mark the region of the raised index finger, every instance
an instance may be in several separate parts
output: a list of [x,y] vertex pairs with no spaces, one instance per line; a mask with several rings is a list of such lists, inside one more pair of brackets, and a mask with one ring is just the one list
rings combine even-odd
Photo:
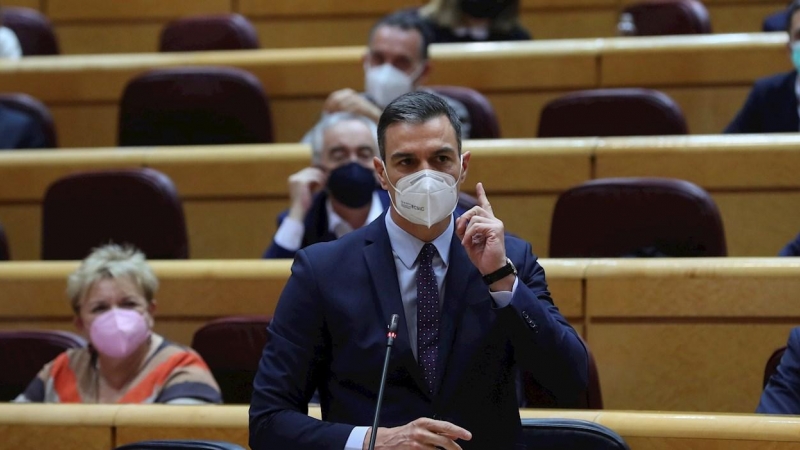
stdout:
[[479,206],[482,208],[493,217],[494,217],[491,205],[489,202],[484,189],[483,185],[480,181],[476,186],[476,192]]

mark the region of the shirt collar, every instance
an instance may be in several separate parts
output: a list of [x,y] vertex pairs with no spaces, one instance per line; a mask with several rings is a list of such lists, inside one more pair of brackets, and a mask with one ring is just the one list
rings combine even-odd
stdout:
[[[401,261],[406,269],[412,269],[425,242],[415,237],[402,229],[393,221],[391,211],[387,211],[385,221],[388,234],[393,251]],[[436,238],[432,242],[442,260],[445,267],[448,267],[449,257],[449,250],[453,235],[454,226],[452,213],[449,217],[449,223],[447,228]]]
[[[325,202],[328,221],[328,231],[334,234],[338,239],[349,232],[353,231],[353,227],[334,211],[329,197]],[[377,190],[372,193],[371,205],[365,225],[370,223],[379,217],[383,212],[383,208],[381,200]]]

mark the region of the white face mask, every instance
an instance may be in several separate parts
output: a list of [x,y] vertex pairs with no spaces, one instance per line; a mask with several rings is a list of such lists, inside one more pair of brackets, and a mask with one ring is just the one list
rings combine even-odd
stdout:
[[397,183],[395,187],[389,180],[384,162],[384,171],[387,181],[394,189],[396,194],[394,198],[390,195],[394,209],[403,217],[413,223],[426,226],[430,228],[453,213],[457,205],[458,199],[458,187],[456,179],[446,173],[428,169],[413,173],[402,178]]
[[385,108],[392,101],[402,95],[414,90],[414,83],[421,72],[423,68],[422,66],[409,75],[401,71],[388,63],[381,64],[383,65],[373,67],[365,66],[365,88],[366,92],[381,108]]

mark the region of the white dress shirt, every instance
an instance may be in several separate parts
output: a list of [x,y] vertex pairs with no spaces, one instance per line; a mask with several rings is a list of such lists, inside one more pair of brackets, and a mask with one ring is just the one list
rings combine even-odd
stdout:
[[[273,238],[276,244],[289,251],[296,251],[300,249],[305,231],[304,223],[287,216],[281,223]],[[328,221],[328,230],[335,235],[337,239],[352,231],[353,227],[334,211],[329,197],[325,204]],[[383,206],[379,194],[375,191],[372,197],[370,210],[366,221],[364,225],[368,224],[379,217],[383,212]]]

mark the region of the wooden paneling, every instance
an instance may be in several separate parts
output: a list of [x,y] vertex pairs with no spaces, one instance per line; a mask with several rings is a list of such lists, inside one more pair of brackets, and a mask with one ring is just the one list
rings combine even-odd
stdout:
[[20,450],[50,448],[73,450],[83,449],[90,450],[107,450],[114,447],[113,418],[118,406],[74,405],[8,405],[0,409],[0,450]]
[[524,11],[520,17],[522,24],[532,35],[534,39],[566,39],[604,37],[611,37],[615,35],[619,12],[615,9],[599,9],[587,8],[583,9],[566,10],[562,9]]
[[[77,23],[67,23],[57,26],[57,33],[62,54],[77,54],[141,53],[154,52],[158,51],[159,36],[166,21],[161,21],[154,23],[99,23],[95,24]],[[107,4],[127,4],[127,2],[103,2]],[[170,2],[159,2],[165,4]]]
[[729,255],[742,256],[774,256],[798,234],[800,221],[800,211],[797,207],[800,203],[800,191],[794,189],[791,191],[714,193],[713,198],[719,207],[725,227]]
[[704,1],[711,17],[712,29],[713,33],[734,33],[753,30],[751,31],[761,30],[764,18],[786,8],[786,2],[782,1],[771,1],[758,3],[726,4],[714,5],[713,2]]
[[294,18],[288,19],[279,17],[254,19],[254,25],[258,33],[260,43],[262,48],[299,48],[298,42],[303,42],[306,47],[362,46],[366,44],[370,29],[379,17],[349,17],[332,16],[316,18]]
[[47,0],[7,0],[3,2],[3,6],[14,7],[22,7],[31,8],[39,11],[43,10],[42,6],[42,2]]
[[115,1],[97,0],[46,0],[48,17],[57,22],[79,20],[85,21],[110,20],[124,21],[128,20],[141,21],[147,19],[156,19],[173,18],[193,14],[211,14],[231,11],[231,0],[171,0],[167,1],[157,0]]
[[336,0],[300,0],[286,1],[264,0],[238,0],[238,11],[249,16],[285,16],[294,17],[303,15],[308,16],[337,16],[384,15],[400,9],[421,5],[426,2],[420,0],[385,0],[378,2],[371,0],[350,0],[343,2]]

